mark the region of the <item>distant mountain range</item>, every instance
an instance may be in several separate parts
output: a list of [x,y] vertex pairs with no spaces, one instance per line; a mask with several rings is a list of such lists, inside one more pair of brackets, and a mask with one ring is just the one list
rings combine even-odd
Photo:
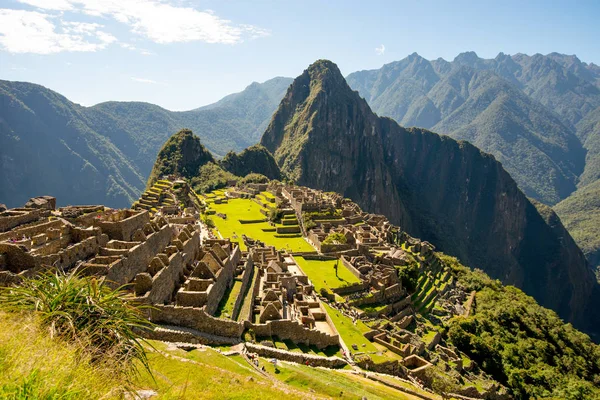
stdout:
[[496,157],[528,196],[552,206],[560,202],[556,209],[593,264],[599,266],[600,239],[592,226],[600,226],[600,209],[592,213],[596,190],[584,188],[600,179],[600,67],[582,62],[576,57],[556,53],[530,56],[519,54],[512,56],[501,53],[494,59],[481,59],[473,52],[459,54],[451,63],[441,59],[429,61],[414,53],[403,60],[384,65],[381,69],[352,73],[347,78],[349,85],[363,96],[378,114],[391,117],[404,126],[418,126],[459,139],[467,140]]
[[31,197],[41,193],[57,196],[62,201],[72,204],[102,203],[115,207],[129,207],[143,190],[159,150],[169,136],[185,127],[193,129],[213,154],[223,156],[230,150],[240,151],[258,142],[273,113],[291,81],[287,78],[275,78],[261,84],[253,83],[242,92],[230,95],[212,105],[185,112],[172,112],[151,104],[135,102],[109,102],[90,107],[81,107],[57,93],[38,85],[22,82],[0,81],[0,170],[0,198],[10,207],[22,205]]
[[[415,53],[402,60],[384,65],[381,69],[351,73],[347,78],[349,86],[358,91],[377,114],[393,118],[403,126],[417,126],[471,142],[500,161],[527,196],[554,207],[593,264],[600,266],[594,254],[600,251],[598,236],[591,226],[600,226],[600,212],[593,212],[595,190],[585,188],[600,179],[600,67],[582,62],[576,57],[553,53],[547,55],[499,54],[495,59],[482,59],[472,52],[459,54],[451,63],[442,59],[429,61]],[[117,207],[128,206],[142,191],[161,146],[169,136],[183,128],[190,128],[202,139],[202,143],[218,158],[223,156],[230,150],[239,151],[258,142],[291,82],[292,78],[276,78],[263,83],[253,83],[243,91],[226,97],[214,104],[185,112],[172,112],[151,104],[130,102],[109,102],[90,107],[82,107],[43,87],[27,83],[0,81],[0,166],[5,173],[0,176],[0,200],[11,206],[19,205],[38,193],[61,194],[58,199],[70,203],[103,203]],[[585,213],[570,203],[586,204]],[[573,221],[586,221],[586,227]]]
[[600,314],[595,308],[600,297],[600,288],[583,254],[550,207],[528,199],[498,161],[467,142],[459,141],[418,128],[403,128],[391,119],[374,114],[365,100],[349,87],[336,65],[329,61],[319,60],[293,81],[260,142],[273,154],[282,171],[300,184],[324,190],[339,192],[355,201],[366,210],[387,215],[390,220],[410,233],[434,243],[442,251],[456,256],[472,267],[482,269],[493,277],[517,286],[579,328],[593,334],[599,334]]

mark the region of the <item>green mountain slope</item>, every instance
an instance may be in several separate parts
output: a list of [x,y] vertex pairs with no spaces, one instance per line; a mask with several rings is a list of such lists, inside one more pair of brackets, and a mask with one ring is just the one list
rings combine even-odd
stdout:
[[564,224],[585,254],[592,266],[600,267],[600,179],[592,183],[579,189],[568,198],[557,204],[554,208],[560,217]]
[[42,194],[56,195],[64,203],[104,203],[113,207],[128,206],[137,198],[144,187],[160,148],[171,134],[183,128],[189,128],[197,132],[208,149],[216,155],[224,155],[230,150],[240,151],[256,142],[291,80],[284,78],[275,78],[262,84],[254,83],[243,91],[226,97],[213,105],[186,112],[172,112],[151,104],[135,102],[109,102],[90,107],[83,107],[44,87],[28,83],[0,81],[0,145],[0,162],[5,173],[0,180],[0,199],[10,207],[20,206],[31,197]]
[[494,158],[466,142],[460,142],[420,129],[404,129],[392,120],[375,115],[364,100],[346,84],[336,65],[328,61],[317,61],[294,81],[281,103],[261,141],[274,155],[283,172],[288,174],[300,184],[341,193],[359,203],[363,209],[384,214],[411,234],[434,243],[443,251],[456,256],[472,267],[481,268],[493,277],[517,286],[580,328],[592,333],[600,324],[584,313],[596,287],[595,279],[581,251],[548,208],[541,214],[520,190],[510,176]]
[[144,184],[144,178],[139,170],[109,138],[97,132],[92,119],[88,118],[85,108],[72,103],[62,96],[43,87],[26,83],[0,81],[0,169],[0,190],[2,201],[10,207],[24,204],[30,197],[44,193],[55,196],[64,194],[68,203],[88,203],[127,204],[135,198]]
[[199,138],[193,134],[191,130],[187,129],[182,129],[167,140],[159,152],[148,181],[147,187],[151,186],[163,176],[174,175],[180,176],[189,179],[198,175],[199,169],[204,165],[215,161],[212,155],[201,143]]

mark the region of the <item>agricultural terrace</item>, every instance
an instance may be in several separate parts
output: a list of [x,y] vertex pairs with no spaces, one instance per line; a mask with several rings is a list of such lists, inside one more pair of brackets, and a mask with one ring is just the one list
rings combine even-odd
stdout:
[[[364,322],[358,320],[354,323],[352,319],[346,316],[341,312],[333,308],[326,303],[323,303],[341,338],[352,353],[363,353],[368,354],[371,359],[376,363],[392,360],[401,360],[402,357],[390,351],[377,343],[371,342],[363,335],[371,330]],[[357,344],[358,350],[351,349],[353,344]]]
[[[210,209],[216,212],[211,217],[217,229],[221,235],[239,243],[242,250],[247,250],[242,239],[242,233],[253,239],[262,241],[267,245],[275,246],[278,249],[283,250],[285,249],[291,252],[315,252],[315,249],[303,238],[301,234],[277,234],[274,227],[268,223],[266,217],[261,211],[262,207],[256,202],[250,199],[246,199],[238,198],[229,200],[220,204],[216,204],[213,199],[217,196],[222,196],[223,192],[219,191],[215,191],[206,196],[205,200]],[[226,216],[225,220],[216,214],[222,214]]]
[[[300,256],[296,256],[295,259],[298,264],[305,274],[309,277],[317,292],[320,292],[321,288],[326,288],[329,292],[333,289],[362,282],[346,268],[340,260],[310,260]],[[338,263],[337,276],[334,266]]]

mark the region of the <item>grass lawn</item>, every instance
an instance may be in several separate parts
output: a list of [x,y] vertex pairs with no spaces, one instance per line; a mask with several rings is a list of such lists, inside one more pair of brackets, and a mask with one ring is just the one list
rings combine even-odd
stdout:
[[227,290],[224,295],[215,314],[216,317],[224,317],[231,318],[234,306],[242,287],[242,280],[234,280],[232,287]]
[[239,321],[243,321],[247,319],[250,312],[250,308],[252,303],[252,296],[253,292],[252,288],[253,288],[258,278],[258,274],[255,267],[255,269],[252,276],[251,281],[247,288],[245,295],[244,293],[244,298],[237,320]]
[[333,266],[339,261],[335,260],[319,261],[321,260],[308,260],[302,257],[294,257],[301,268],[308,276],[315,287],[316,291],[319,292],[321,288],[328,288],[329,290],[356,283],[360,283],[360,280],[349,271],[340,261],[338,265],[338,277]]
[[188,363],[180,359],[169,357],[159,353],[148,353],[150,365],[154,375],[154,380],[144,370],[138,378],[137,385],[141,388],[157,391],[159,399],[254,399],[261,400],[265,398],[284,396],[291,399],[303,399],[307,396],[299,392],[287,392],[284,387],[275,387],[270,380],[262,376],[252,369],[240,356],[234,357],[227,357],[214,350],[209,348],[187,352],[177,349],[166,350],[166,346],[156,342],[152,344],[168,354],[189,360]]
[[215,224],[217,229],[223,237],[229,237],[233,241],[239,242],[242,250],[246,250],[246,246],[243,244],[242,233],[254,239],[260,240],[269,245],[275,246],[278,249],[286,249],[293,252],[314,252],[315,250],[309,243],[305,241],[301,234],[297,234],[279,235],[275,232],[267,232],[263,229],[272,229],[268,222],[252,223],[241,224],[238,220],[258,220],[267,218],[260,211],[262,207],[250,199],[230,199],[228,203],[220,204],[210,203],[210,208],[214,210],[218,213],[225,214],[228,219],[223,219],[216,215],[211,217]]
[[[368,326],[359,320],[353,325],[352,319],[344,315],[337,310],[332,308],[327,304],[323,303],[328,313],[346,346],[354,353],[358,352],[371,353],[376,352],[376,354],[368,354],[375,363],[392,360],[401,360],[402,357],[390,351],[384,347],[376,343],[371,342],[362,335],[371,330]],[[358,345],[358,350],[351,349],[353,344]]]
[[295,364],[278,362],[277,372],[273,365],[269,363],[267,359],[262,359],[262,364],[264,364],[267,372],[281,381],[293,387],[303,390],[309,390],[313,391],[317,394],[326,396],[330,398],[353,399],[368,398],[369,400],[378,399],[406,399],[413,400],[418,398],[407,394],[361,376],[339,371],[316,368]]

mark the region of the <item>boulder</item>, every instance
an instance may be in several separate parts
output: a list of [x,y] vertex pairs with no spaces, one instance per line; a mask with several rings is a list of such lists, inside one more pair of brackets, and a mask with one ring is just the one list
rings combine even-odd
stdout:
[[56,207],[56,198],[51,196],[40,196],[36,197],[30,199],[25,205],[26,208],[47,209],[50,210],[54,210]]
[[0,212],[6,211],[7,210],[7,206],[5,204],[1,204],[0,202]]

